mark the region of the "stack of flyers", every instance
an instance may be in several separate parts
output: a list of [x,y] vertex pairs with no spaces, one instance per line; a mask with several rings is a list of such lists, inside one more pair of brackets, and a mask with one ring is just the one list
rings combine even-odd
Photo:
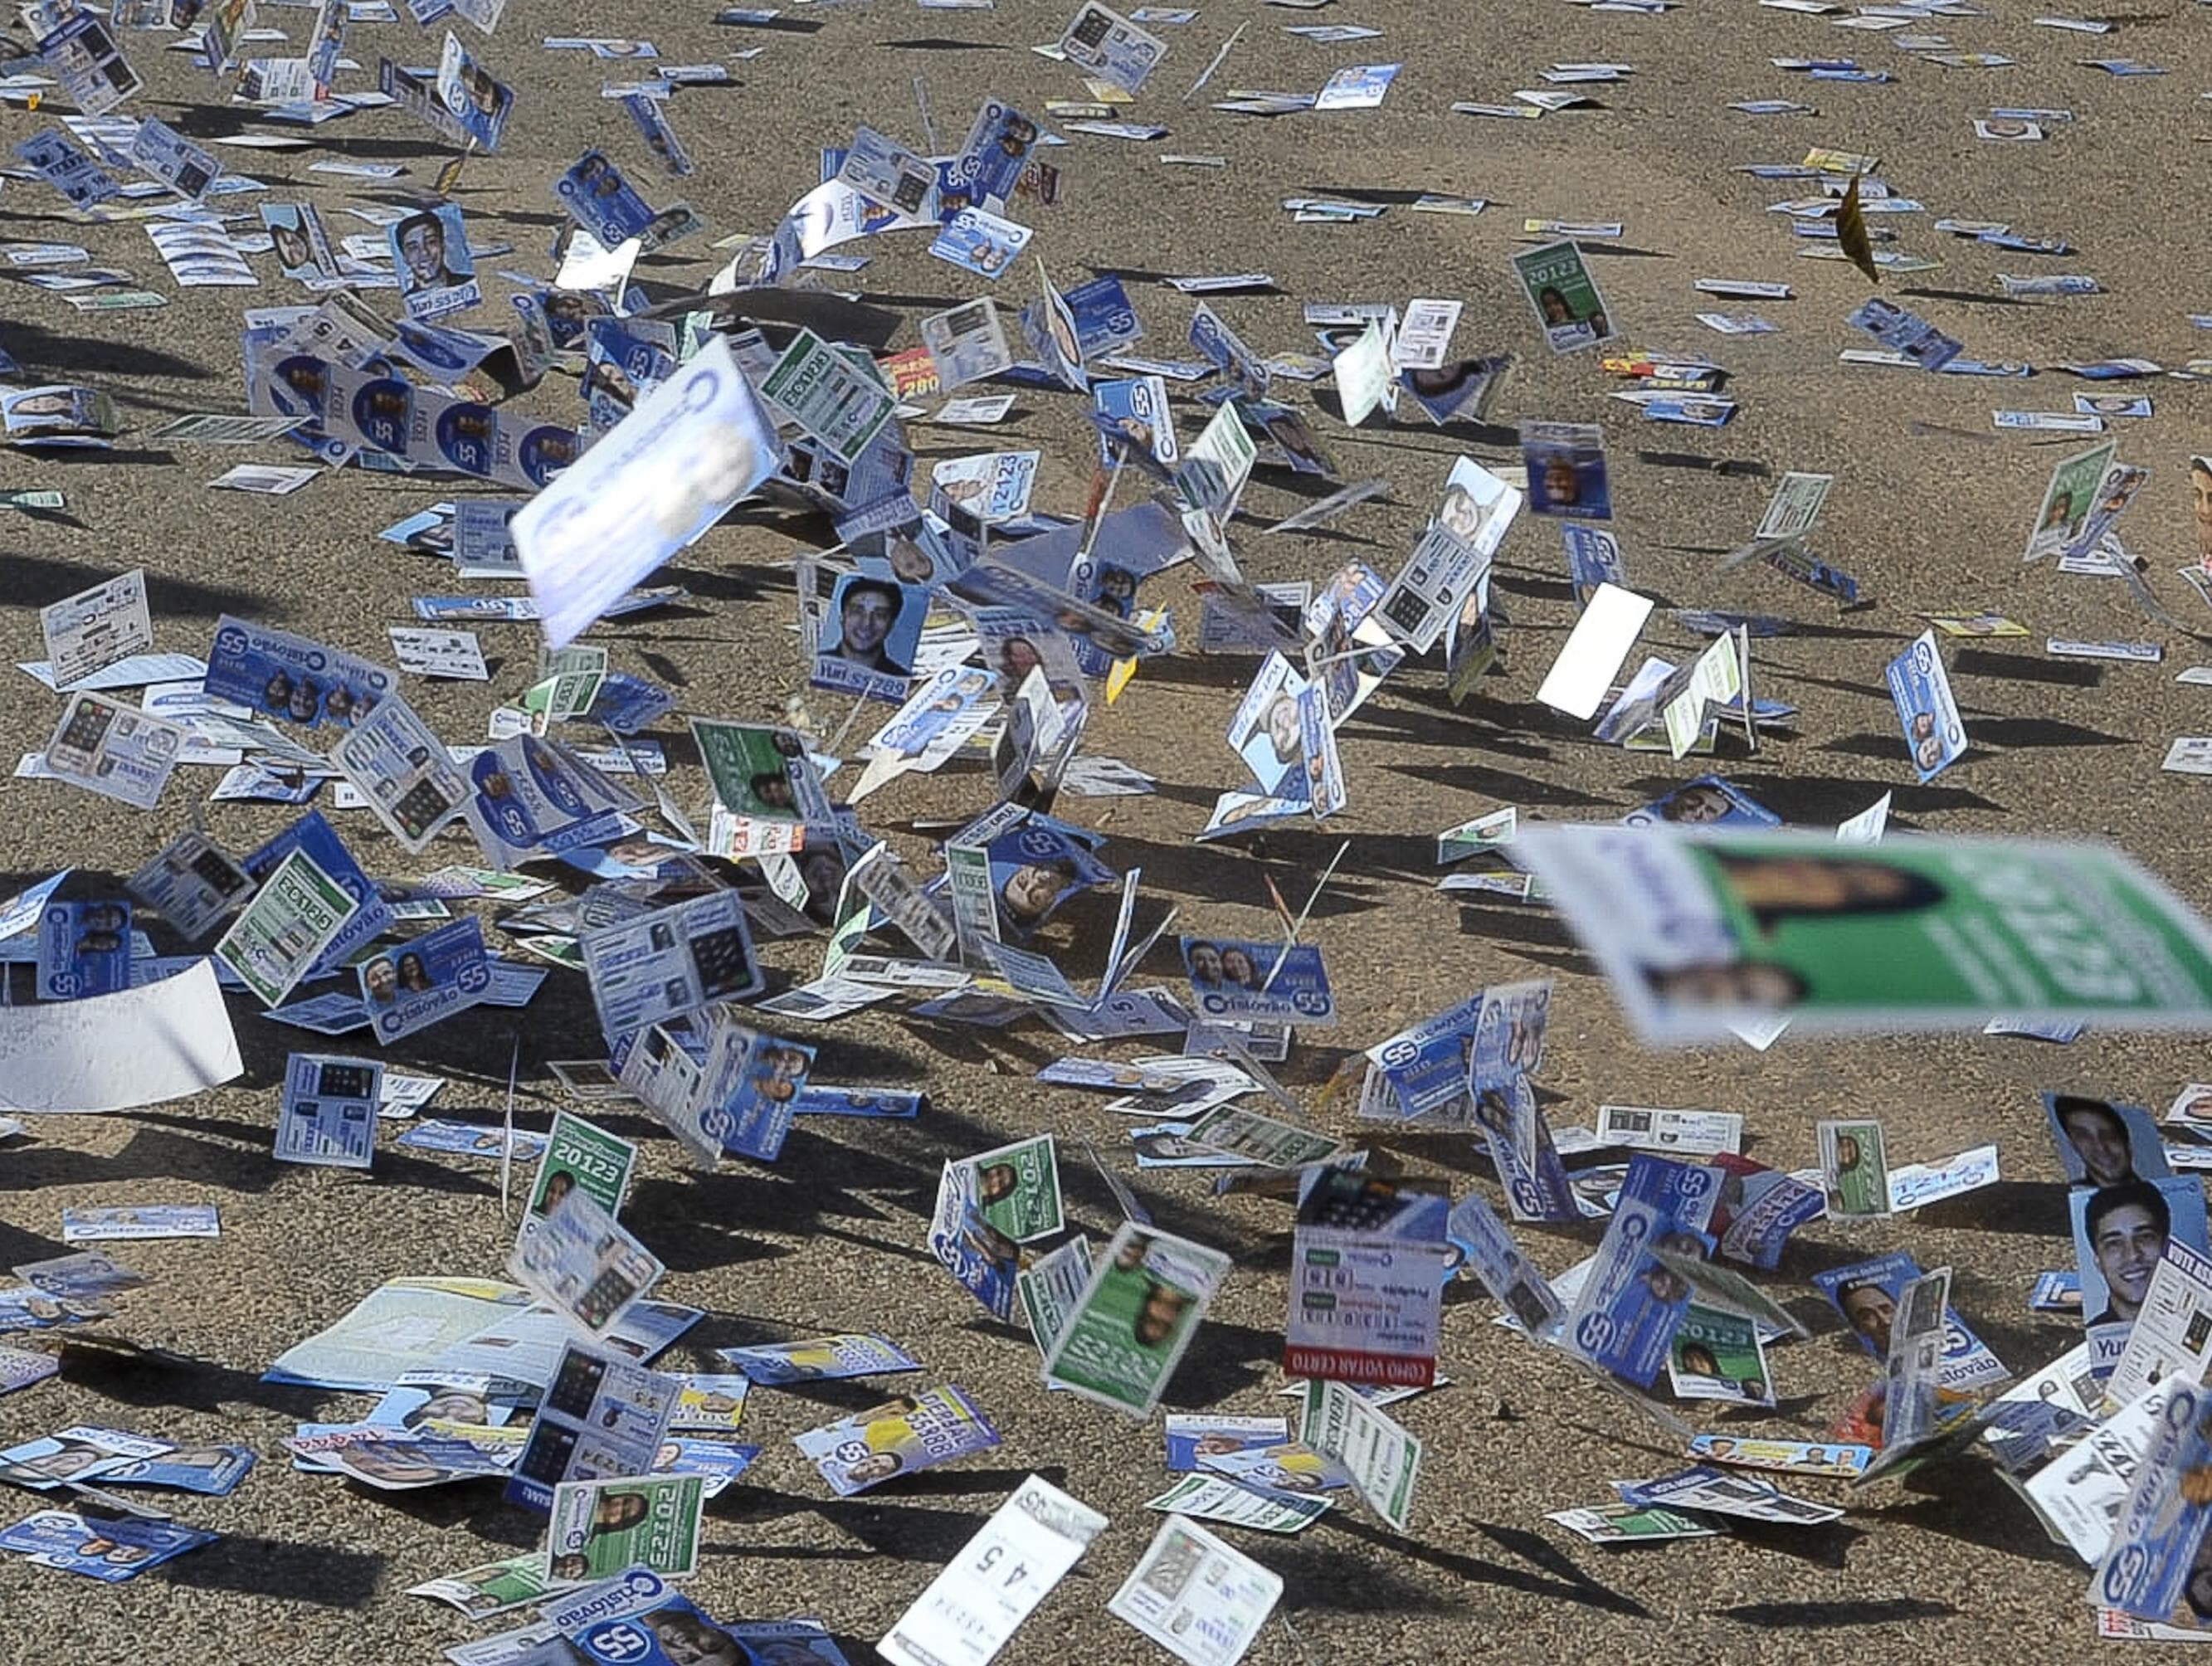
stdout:
[[898,1474],[913,1473],[1000,1445],[1000,1432],[963,1389],[948,1385],[903,1395],[794,1437],[794,1442],[838,1497],[848,1497],[868,1490]]

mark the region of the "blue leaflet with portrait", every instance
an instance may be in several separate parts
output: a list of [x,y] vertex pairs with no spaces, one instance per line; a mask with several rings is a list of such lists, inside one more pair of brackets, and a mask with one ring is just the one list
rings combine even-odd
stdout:
[[1682,1164],[1640,1154],[1632,1159],[1606,1234],[1579,1296],[1567,1318],[1564,1345],[1595,1365],[1641,1388],[1650,1388],[1667,1363],[1673,1337],[1692,1293],[1689,1283],[1662,1265],[1650,1252],[1656,1249],[1705,1256],[1713,1244],[1705,1228],[1721,1192],[1722,1173],[1707,1165]]
[[2200,1547],[2212,1523],[2212,1503],[2201,1483],[2212,1468],[2212,1389],[2183,1380],[2169,1386],[2126,1498],[2117,1513],[2110,1543],[2093,1584],[2094,1599],[2138,1619],[2200,1630],[2212,1621],[2195,1589]]
[[1887,666],[1887,678],[1918,780],[1923,784],[1933,780],[1966,751],[1966,742],[1960,717],[1931,627]]
[[240,865],[258,885],[295,849],[301,850],[353,900],[356,909],[307,976],[307,980],[321,976],[345,964],[394,924],[392,913],[375,886],[319,812],[310,812],[280,834],[243,858]]
[[1720,775],[1703,775],[1623,818],[1623,825],[1644,826],[1662,823],[1763,829],[1780,826],[1780,816],[1747,797]]
[[1020,1249],[988,1220],[979,1207],[973,1170],[948,1161],[944,1167],[928,1240],[931,1250],[941,1264],[998,1319],[1012,1322],[1016,1308]]
[[[647,1605],[629,1608],[617,1618],[592,1620],[562,1630],[562,1635],[593,1666],[683,1666],[685,1663],[734,1659],[735,1641],[690,1599],[653,1580],[657,1598]],[[625,1574],[617,1586],[626,1585],[632,1576]],[[570,1597],[588,1596],[590,1592],[575,1592]]]
[[555,192],[574,219],[606,249],[612,250],[643,233],[654,218],[653,211],[604,152],[591,149],[555,181]]
[[[1886,1360],[1899,1298],[1907,1284],[1923,1274],[1915,1260],[1905,1252],[1895,1252],[1875,1259],[1814,1273],[1813,1282],[1832,1303],[1868,1353],[1879,1361]],[[1946,1338],[1939,1382],[1944,1389],[1963,1391],[2006,1381],[2009,1375],[2000,1361],[1964,1323],[1952,1308],[1945,1308]]]
[[1524,1221],[1573,1221],[1582,1217],[1569,1177],[1526,1076],[1516,1076],[1506,1083],[1479,1089],[1474,1095],[1474,1118],[1515,1219]]
[[581,386],[592,428],[601,433],[612,429],[678,368],[673,326],[638,320],[593,319],[586,326],[587,367]]
[[995,280],[1009,271],[1033,235],[1032,229],[974,206],[964,208],[946,222],[928,251],[933,256],[987,279]]
[[496,81],[466,50],[457,36],[447,31],[436,79],[436,92],[453,123],[474,147],[488,153],[496,151],[514,101],[513,88]]
[[[1008,103],[997,99],[988,99],[981,105],[961,151],[939,174],[940,204],[945,193],[956,193],[971,204],[1010,198],[1040,137],[1037,125]],[[947,204],[944,211],[948,218],[956,207]]]
[[549,741],[520,734],[478,752],[467,769],[474,793],[464,809],[471,829],[492,864],[506,872],[529,856],[605,843],[622,836],[620,812],[635,806],[635,800],[618,790],[597,771]]
[[837,580],[811,678],[811,685],[904,704],[914,661],[929,605],[928,588],[848,573]]
[[1318,946],[1279,945],[1223,939],[1206,939],[1185,936],[1180,939],[1182,956],[1200,1016],[1208,1020],[1279,1019],[1290,1024],[1328,1025],[1336,1022],[1333,992]]
[[358,969],[359,983],[377,1042],[387,1044],[481,1002],[490,989],[491,974],[483,944],[481,922],[471,915],[363,962]]
[[[1468,1067],[1476,1022],[1485,997],[1480,991],[1452,1008],[1425,1019],[1369,1049],[1365,1055],[1388,1086],[1401,1117],[1407,1122],[1449,1112],[1438,1121],[1461,1121],[1468,1105]],[[1367,1098],[1363,1095],[1361,1114],[1368,1115]]]
[[919,1116],[925,1096],[918,1091],[861,1087],[810,1082],[793,1102],[793,1115],[843,1116],[881,1119],[911,1119]]
[[1610,583],[1625,589],[1628,587],[1617,538],[1609,531],[1572,520],[1562,520],[1561,527],[1577,605],[1586,606],[1590,596],[1601,584]]
[[723,1152],[770,1164],[777,1159],[789,1132],[797,1097],[804,1089],[817,1053],[814,1048],[729,1025],[720,1028],[707,1061],[707,1078],[701,1090],[706,1104],[698,1121],[702,1134],[719,1140]]
[[991,883],[1000,918],[1024,941],[1068,898],[1091,887],[1114,883],[1119,876],[1094,855],[1095,843],[1073,829],[1045,817],[1032,816],[1024,824],[991,841],[986,845]]
[[482,297],[461,213],[456,205],[447,203],[401,217],[388,228],[386,234],[407,317],[417,322],[429,320],[477,305]]
[[257,1462],[255,1451],[243,1445],[228,1444],[187,1450],[158,1457],[136,1460],[100,1476],[101,1485],[140,1485],[174,1489],[210,1496],[226,1496],[236,1489]]
[[37,949],[37,992],[41,1000],[66,1000],[106,994],[132,987],[132,906],[128,901],[118,899],[48,903],[40,915]]
[[1099,443],[1101,467],[1112,467],[1117,453],[1106,436],[1115,434],[1133,442],[1139,454],[1170,470],[1181,459],[1164,380],[1155,374],[1132,378],[1095,380],[1091,386],[1094,406],[1093,421],[1101,430]]
[[109,1584],[127,1581],[158,1564],[216,1541],[216,1535],[168,1523],[124,1518],[94,1520],[70,1511],[41,1511],[0,1532],[0,1548],[23,1554],[38,1565],[82,1574]]
[[202,688],[208,697],[231,702],[313,728],[327,721],[349,727],[356,711],[367,710],[397,684],[394,672],[302,636],[254,624],[225,615],[219,618]]
[[1085,360],[1125,349],[1146,335],[1118,274],[1106,273],[1063,292],[1062,297],[1073,318],[1079,349]]
[[1521,425],[1520,436],[1528,484],[1528,507],[1531,514],[1603,520],[1611,519],[1610,488],[1601,429],[1595,425],[1531,421]]
[[660,161],[665,171],[672,177],[688,177],[695,172],[695,166],[667,120],[659,100],[640,92],[625,95],[621,101],[644,138],[649,149]]

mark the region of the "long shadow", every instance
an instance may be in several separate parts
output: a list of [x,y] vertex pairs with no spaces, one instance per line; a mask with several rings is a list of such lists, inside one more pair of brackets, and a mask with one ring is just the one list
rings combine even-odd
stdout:
[[2069,1209],[2063,1189],[2051,1183],[2003,1180],[1953,1199],[1929,1205],[1916,1213],[1916,1220],[1931,1230],[1961,1229],[2065,1239],[2070,1232]]
[[[275,1180],[272,1163],[240,1163],[241,1148],[142,1124],[121,1151],[108,1158],[52,1146],[38,1146],[12,1155],[3,1170],[5,1189],[11,1191],[103,1182],[163,1180],[234,1193],[264,1194]],[[269,1135],[261,1130],[258,1143],[265,1154]]]
[[120,1403],[142,1408],[221,1413],[240,1403],[258,1406],[298,1421],[313,1421],[331,1392],[316,1388],[264,1382],[257,1374],[239,1371],[218,1362],[138,1345],[125,1339],[100,1335],[76,1338],[64,1332],[61,1353],[61,1379]]
[[[1318,1538],[1349,1537],[1477,1584],[1500,1587],[1636,1619],[1655,1618],[1641,1603],[1591,1578],[1553,1544],[1534,1533],[1506,1524],[1477,1522],[1474,1529],[1499,1549],[1531,1565],[1522,1569],[1401,1537],[1338,1510],[1323,1517],[1314,1530]],[[1269,1560],[1302,1592],[1328,1594],[1308,1605],[1353,1612],[1437,1608],[1438,1598],[1419,1586],[1409,1603],[1407,1585],[1370,1560],[1355,1580],[1342,1578],[1342,1564],[1322,1542],[1310,1547],[1301,1542],[1287,1547],[1289,1555],[1271,1554]],[[1307,1561],[1302,1578],[1284,1564]]]
[[1902,289],[1899,293],[1904,296],[1941,300],[1964,304],[2003,307],[2022,307],[2031,304],[2024,299],[1962,289],[1917,286]]
[[1975,723],[1970,738],[1974,741],[2010,747],[2108,746],[2134,745],[2137,738],[2108,733],[2045,717],[1982,719]]
[[1896,1625],[1916,1620],[1942,1618],[1960,1612],[1954,1606],[1942,1602],[1910,1597],[1888,1599],[1751,1603],[1712,1611],[1715,1619],[1772,1630],[1818,1631],[1873,1625]]
[[349,1609],[362,1609],[375,1596],[388,1557],[327,1544],[309,1544],[227,1533],[214,1543],[161,1568],[166,1584],[181,1590],[239,1594]]
[[[52,370],[112,373],[137,378],[163,377],[191,380],[209,380],[217,373],[194,362],[139,344],[111,342],[91,337],[57,334],[32,320],[9,319],[8,345],[10,353],[27,366]],[[115,453],[92,453],[112,460]]]
[[2014,1499],[2015,1509],[1996,1508],[1992,1498],[2010,1498],[2010,1488],[1989,1481],[1981,1486],[1954,1486],[1932,1495],[1916,1495],[1911,1503],[1884,1511],[1881,1518],[1885,1523],[1900,1522],[1935,1535],[2060,1570],[2059,1578],[2078,1577],[2081,1565],[2070,1551],[2052,1542],[2024,1505]]
[[1481,794],[1503,803],[1573,809],[1605,808],[1616,803],[1616,800],[1559,783],[1479,763],[1428,766],[1384,765],[1386,770],[1450,787],[1453,790]]

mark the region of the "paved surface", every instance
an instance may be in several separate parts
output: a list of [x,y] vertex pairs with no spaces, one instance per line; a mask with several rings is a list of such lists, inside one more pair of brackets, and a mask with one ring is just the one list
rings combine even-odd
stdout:
[[[1349,475],[1386,476],[1393,497],[1317,536],[1239,538],[1253,576],[1322,578],[1348,556],[1393,569],[1460,453],[1516,461],[1509,429],[1522,417],[1604,423],[1632,580],[1670,603],[1782,612],[1805,623],[1756,645],[1762,692],[1799,702],[1793,732],[1713,764],[1794,823],[1832,824],[1888,789],[1899,823],[1942,831],[2051,831],[2116,836],[2200,905],[2209,904],[2200,781],[2160,773],[2168,739],[2204,729],[2201,690],[2172,682],[2198,644],[2152,624],[2115,582],[2021,569],[2016,556],[2045,477],[2073,441],[1991,435],[1998,405],[2063,410],[2081,383],[2045,374],[2031,383],[1838,366],[1864,283],[1847,265],[1799,259],[1767,204],[1796,192],[1730,171],[1814,143],[1875,153],[1929,213],[1887,222],[1940,271],[1883,289],[1964,338],[1975,356],[2057,361],[2137,352],[2177,366],[2197,350],[2186,313],[2202,295],[2192,208],[2212,52],[2196,7],[2136,8],[2101,40],[2027,26],[2033,7],[1932,21],[1960,50],[2003,50],[2008,70],[1946,70],[1820,19],[1698,0],[1661,17],[1370,0],[1311,14],[1206,0],[1133,117],[1173,135],[1157,145],[1079,137],[1033,248],[1064,283],[1103,266],[1159,274],[1265,267],[1283,293],[1214,303],[1265,350],[1310,349],[1301,301],[1459,296],[1461,350],[1511,351],[1496,427],[1346,433],[1317,417]],[[1245,664],[1188,658],[1147,666],[1088,746],[1161,778],[1156,796],[1063,803],[1163,900],[1214,933],[1265,933],[1266,879],[1299,897],[1343,839],[1352,842],[1311,927],[1337,978],[1342,1025],[1285,1078],[1310,1102],[1340,1057],[1486,982],[1553,973],[1561,980],[1541,1086],[1553,1121],[1587,1122],[1602,1101],[1743,1112],[1752,1153],[1785,1167],[1811,1159],[1823,1115],[1879,1114],[1894,1158],[1929,1159],[1994,1139],[2008,1177],[1999,1187],[1893,1224],[1801,1233],[1771,1283],[1818,1338],[1777,1351],[1774,1415],[1727,1426],[1802,1433],[1822,1427],[1871,1374],[1803,1281],[1822,1266],[1904,1246],[1957,1272],[1954,1302],[2015,1371],[2046,1361],[2078,1334],[2025,1298],[2037,1270],[2071,1263],[2037,1091],[2075,1086],[2162,1106],[2184,1081],[2208,1074],[2201,1047],[2092,1034],[2069,1048],[1973,1038],[1786,1043],[1770,1054],[1636,1050],[1565,934],[1537,911],[1457,904],[1431,890],[1436,831],[1504,802],[1549,818],[1613,819],[1693,768],[1589,743],[1533,691],[1572,619],[1555,534],[1516,526],[1500,556],[1510,668],[1454,711],[1431,669],[1384,689],[1342,736],[1352,806],[1328,826],[1270,834],[1262,847],[1193,847],[1215,793],[1237,776],[1220,737]],[[540,1525],[481,1483],[400,1498],[290,1472],[278,1441],[300,1420],[357,1415],[368,1402],[260,1383],[283,1347],[398,1274],[495,1272],[511,1234],[493,1170],[386,1141],[371,1176],[299,1171],[269,1157],[285,1053],[313,1043],[235,1009],[247,1074],[229,1088],[154,1111],[49,1120],[0,1153],[0,1263],[55,1254],[66,1205],[204,1201],[222,1206],[221,1241],[126,1246],[157,1286],[131,1298],[115,1329],[186,1363],[119,1363],[74,1348],[58,1381],[0,1401],[0,1440],[114,1422],[182,1440],[244,1438],[264,1456],[228,1500],[180,1499],[177,1513],[223,1540],[139,1581],[111,1590],[0,1560],[0,1659],[425,1661],[471,1629],[404,1588],[529,1546]],[[823,1033],[820,1074],[928,1091],[912,1125],[811,1120],[774,1167],[689,1173],[643,1117],[606,1119],[647,1141],[629,1218],[672,1269],[664,1293],[711,1315],[673,1357],[708,1364],[703,1349],[820,1329],[879,1330],[970,1389],[1002,1426],[1001,1451],[857,1500],[833,1502],[787,1442],[860,1394],[759,1392],[746,1429],[767,1450],[708,1515],[708,1556],[691,1590],[722,1619],[820,1615],[856,1659],[1024,1473],[1035,1469],[1114,1518],[1089,1558],[1016,1639],[1016,1662],[1144,1661],[1161,1657],[1103,1611],[1157,1522],[1139,1507],[1163,1486],[1157,1429],[1046,1395],[1026,1340],[992,1323],[930,1261],[921,1240],[940,1162],[1021,1133],[1095,1140],[1129,1171],[1113,1119],[1027,1078],[1059,1049],[1030,1029],[968,1031],[864,1015]],[[1402,1541],[1346,1513],[1298,1539],[1239,1541],[1290,1582],[1254,1661],[1877,1657],[2037,1660],[2075,1656],[2089,1642],[2084,1573],[1979,1463],[1854,1496],[1842,1523],[1608,1554],[1557,1530],[1544,1511],[1607,1498],[1672,1456],[1612,1402],[1492,1327],[1471,1287],[1452,1292],[1444,1364],[1455,1383],[1400,1409],[1429,1448],[1414,1534]],[[377,528],[446,493],[351,470],[283,501],[207,491],[239,453],[148,444],[142,435],[176,413],[240,409],[237,313],[301,298],[263,257],[258,291],[185,290],[161,312],[80,319],[54,296],[10,288],[0,339],[37,380],[82,380],[110,391],[140,435],[111,456],[0,456],[0,487],[58,487],[66,514],[0,524],[7,648],[39,654],[36,608],[143,563],[155,575],[158,647],[202,652],[222,610],[381,655],[408,597],[453,588],[437,562],[374,541]],[[685,192],[714,234],[765,232],[815,178],[814,153],[866,121],[915,140],[910,81],[924,76],[942,136],[988,92],[1038,111],[1076,81],[1026,48],[1057,35],[1065,9],[1006,0],[993,13],[925,13],[893,4],[792,13],[808,30],[718,29],[702,3],[649,8],[517,1],[481,46],[524,95],[502,153],[471,161],[458,195],[475,235],[518,246],[494,264],[550,273],[550,179],[587,141],[635,168],[643,155],[618,108],[596,96],[630,68],[537,49],[543,34],[644,33],[687,63],[761,46],[736,86],[684,91],[671,109],[702,170]],[[821,524],[750,509],[702,539],[667,575],[696,599],[600,629],[620,667],[675,687],[687,712],[773,719],[800,677],[787,561]],[[1594,260],[1614,316],[1639,344],[1711,350],[1743,413],[1718,432],[1641,423],[1591,356],[1553,361],[1509,283],[1523,215],[1627,222]],[[1163,1223],[1234,1252],[1237,1269],[1168,1396],[1170,1407],[1272,1409],[1279,1367],[1289,1218],[1279,1204],[1202,1197],[1202,1178],[1150,1173],[1137,1182]],[[594,1031],[582,980],[556,973],[534,1006],[447,1025],[392,1051],[453,1078],[438,1114],[495,1117],[519,1031],[526,1119],[558,1102],[543,1065]],[[1926,788],[1912,785],[1881,679],[1917,612],[1992,607],[2024,621],[2033,640],[1948,650],[1974,750]],[[126,874],[181,824],[210,773],[144,818],[50,784],[15,783],[0,822],[9,891],[64,864]],[[2157,402],[2154,419],[2125,426],[2124,454],[2156,471],[2128,532],[2170,606],[2212,629],[2172,572],[2193,553],[2185,462],[2203,396],[2196,386],[2137,383]],[[1711,569],[1756,521],[1770,482],[1790,468],[1835,473],[1820,547],[1868,587],[1872,605],[1840,615],[1769,573]],[[1215,87],[1313,90],[1334,67],[1401,58],[1407,66],[1382,110],[1269,122],[1178,100],[1223,38],[1249,24]],[[1078,401],[1028,391],[991,437],[915,427],[924,461],[1000,442],[1042,446],[1041,508],[1079,510],[1090,474]],[[454,739],[529,681],[533,628],[484,626],[491,687],[409,680],[408,696]],[[1504,100],[1549,63],[1633,63],[1602,108],[1503,123],[1449,112],[1454,100]],[[88,226],[45,190],[10,183],[7,236],[80,242],[172,289],[137,225]],[[1443,192],[1492,199],[1472,221],[1394,207],[1357,226],[1295,225],[1277,205],[1316,188]],[[912,236],[857,246],[874,258],[854,282],[916,313],[973,292]],[[442,154],[405,116],[373,112],[319,130],[328,151],[408,164],[403,198],[428,185]],[[183,56],[134,45],[152,112],[203,138],[235,131]],[[1717,304],[1692,290],[1699,276],[1782,279],[1798,296],[1762,310],[1780,334],[1723,341],[1691,315]],[[972,812],[988,793],[974,773],[886,790],[867,819],[920,858],[908,818]],[[2066,236],[2082,252],[2061,261],[1997,254],[1935,234],[1946,213]],[[232,152],[225,159],[332,214],[353,184],[305,171],[318,152]],[[1997,103],[2072,108],[2080,119],[2040,146],[1978,143],[1971,119]],[[2042,635],[2156,638],[2163,667],[2057,665]],[[1885,87],[1815,86],[1770,68],[1774,56],[1850,53],[1898,75]],[[1045,937],[1076,977],[1096,976],[1111,903],[1071,910]],[[1419,1170],[1492,1189],[1486,1167],[1454,1135],[1387,1140]],[[411,862],[360,813],[339,824],[373,873],[471,860],[465,841]],[[25,680],[0,713],[0,751],[43,744],[57,703]],[[2094,272],[2096,299],[2012,304],[1994,273]],[[1191,302],[1133,283],[1150,348],[1174,356]],[[422,60],[436,47],[409,24],[357,28],[353,52]],[[696,242],[647,263],[654,285],[701,286],[721,258]],[[210,828],[242,849],[282,824],[272,807],[216,806]],[[1525,1241],[1554,1272],[1588,1252],[1597,1228],[1528,1231]],[[1064,1170],[1077,1217],[1103,1233],[1111,1200],[1082,1164]],[[1316,46],[1285,25],[1351,21],[1384,31],[1377,41]],[[2129,54],[2165,65],[2160,79],[2113,80],[2076,58]],[[696,810],[704,782],[672,721],[672,787]],[[1732,99],[1798,96],[1817,118],[1751,119]],[[526,402],[574,416],[574,385],[560,376]],[[803,978],[819,945],[775,944],[780,975]],[[1300,495],[1269,474],[1249,505],[1285,513]],[[1225,172],[1163,165],[1160,151],[1219,152]],[[1195,627],[1186,572],[1155,587]],[[46,118],[0,115],[11,145]],[[1656,651],[1692,639],[1655,617]]]

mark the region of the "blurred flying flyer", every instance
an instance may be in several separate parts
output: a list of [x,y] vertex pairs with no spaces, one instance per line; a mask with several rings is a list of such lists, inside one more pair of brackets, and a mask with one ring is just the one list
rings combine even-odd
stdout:
[[988,1666],[1035,1607],[1054,1589],[1108,1524],[1108,1518],[1032,1474],[953,1557],[877,1645],[877,1651],[893,1666]]
[[705,1480],[698,1474],[679,1475],[640,1475],[562,1482],[554,1488],[547,1536],[547,1584],[551,1589],[585,1584],[641,1566],[670,1577],[686,1577],[696,1572]]
[[565,648],[651,572],[712,526],[728,508],[774,472],[779,450],[773,423],[732,356],[727,337],[719,335],[642,400],[616,428],[514,515],[511,529],[551,648]]
[[1450,1199],[1352,1169],[1326,1166],[1309,1177],[1297,1212],[1284,1370],[1291,1376],[1395,1387],[1430,1385],[1434,1381],[1443,1289],[1452,1258],[1446,1235]]
[[1966,751],[1966,738],[1932,627],[1887,666],[1886,675],[1916,773],[1923,785],[1934,779]]
[[190,733],[182,727],[94,693],[72,695],[43,755],[46,771],[53,777],[145,811],[154,808],[190,743]]
[[2109,441],[2103,445],[2062,460],[2051,471],[2022,560],[2029,563],[2051,555],[2074,551],[2100,502],[2100,489],[2118,450],[2118,441]]
[[536,1229],[520,1238],[507,1266],[509,1275],[594,1339],[606,1334],[645,1296],[663,1273],[662,1264],[586,1191],[569,1191],[555,1207],[537,1219]]
[[1244,1657],[1283,1594],[1283,1578],[1186,1518],[1170,1515],[1108,1606],[1109,1611],[1189,1666],[1232,1666]]
[[1092,1272],[1074,1311],[1055,1341],[1044,1363],[1044,1379],[1140,1418],[1148,1417],[1199,1327],[1208,1304],[1231,1264],[1230,1257],[1202,1246],[1125,1222]]
[[1000,1434],[968,1394],[957,1387],[947,1385],[894,1398],[794,1437],[794,1442],[838,1498],[853,1497],[902,1474],[910,1474],[999,1446]]
[[1537,317],[1548,344],[1555,353],[1574,352],[1613,338],[1614,334],[1602,296],[1578,246],[1571,241],[1558,241],[1511,257],[1516,277]]
[[1726,1038],[1733,1027],[1788,1013],[1797,1029],[1872,1032],[1978,1029],[1994,1014],[2053,1023],[2077,1019],[2121,1029],[2200,1028],[2212,1014],[2212,930],[2151,875],[2108,846],[1924,837],[1841,849],[1831,837],[1676,833],[1545,824],[1522,830],[1512,858],[1538,876],[1646,1042],[1673,1046]]
[[41,609],[40,625],[54,687],[65,693],[106,668],[152,647],[153,636],[143,569],[137,569]]
[[1598,425],[1527,421],[1520,426],[1520,440],[1528,485],[1528,508],[1534,515],[1606,520],[1613,517],[1602,430]]

